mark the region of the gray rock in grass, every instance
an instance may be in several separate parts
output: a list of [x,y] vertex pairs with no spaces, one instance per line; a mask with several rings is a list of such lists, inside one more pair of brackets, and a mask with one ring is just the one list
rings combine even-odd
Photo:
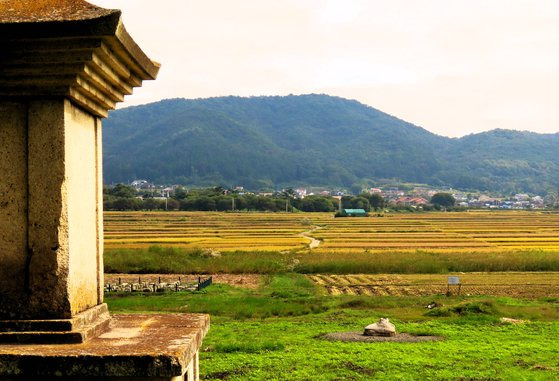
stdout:
[[364,335],[369,336],[396,336],[396,329],[394,324],[390,323],[389,318],[381,318],[377,323],[371,324],[365,327],[364,331]]

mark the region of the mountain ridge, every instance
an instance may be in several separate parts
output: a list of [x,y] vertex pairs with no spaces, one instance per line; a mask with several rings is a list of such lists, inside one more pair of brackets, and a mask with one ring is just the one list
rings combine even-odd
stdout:
[[199,185],[234,184],[244,185],[248,188],[273,188],[288,185],[311,185],[348,187],[374,183],[378,178],[484,190],[543,192],[558,188],[559,160],[554,153],[559,147],[559,133],[547,134],[500,129],[454,138],[441,136],[357,101],[320,94],[293,96],[237,97],[233,96],[195,99],[173,98],[145,105],[129,107],[112,112],[104,124],[105,182],[125,182],[133,178],[146,178],[161,183],[178,183]]

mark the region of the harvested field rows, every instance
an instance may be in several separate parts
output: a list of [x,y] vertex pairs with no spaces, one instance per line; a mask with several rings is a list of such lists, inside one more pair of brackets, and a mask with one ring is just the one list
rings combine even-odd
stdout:
[[[448,289],[446,275],[436,274],[404,274],[400,275],[386,274],[379,275],[359,274],[351,275],[312,275],[308,276],[314,283],[326,289],[329,294],[334,295],[346,294],[351,295],[391,295],[395,296],[410,295],[415,296],[424,295],[445,294]],[[559,272],[554,272],[509,272],[505,273],[474,273],[458,274],[461,282],[460,293],[466,295],[486,295],[533,298],[538,297],[559,297]],[[458,286],[451,286],[450,290],[455,295],[458,291]]]
[[[499,212],[481,211],[479,212],[398,214],[356,219],[341,218],[327,224],[326,228],[316,232],[313,236],[323,241],[320,250],[339,251],[351,251],[408,250],[425,249],[431,251],[472,251],[489,252],[497,250],[539,249],[550,250],[559,250],[559,213],[517,211],[511,212]],[[313,221],[316,225],[321,223]]]
[[295,218],[290,214],[248,213],[179,212],[106,212],[105,217],[105,247],[110,248],[140,248],[155,245],[181,247],[198,247],[229,251],[236,250],[288,250],[304,248],[309,240],[297,234],[307,231],[308,227],[301,225],[301,217]]
[[478,211],[455,213],[422,213],[390,214],[360,218],[333,218],[332,213],[230,213],[206,212],[105,212],[105,244],[107,248],[142,248],[154,245],[184,247],[198,247],[229,251],[239,250],[246,251],[295,251],[308,250],[311,237],[319,241],[313,244],[312,252],[372,252],[428,250],[434,252],[488,252],[512,250],[559,250],[559,214],[540,211],[535,212],[521,211]]

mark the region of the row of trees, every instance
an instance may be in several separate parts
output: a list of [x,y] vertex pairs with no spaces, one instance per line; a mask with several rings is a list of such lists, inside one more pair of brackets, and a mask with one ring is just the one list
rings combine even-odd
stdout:
[[310,196],[303,199],[294,198],[294,192],[279,192],[272,196],[261,196],[250,194],[243,194],[218,187],[213,188],[192,190],[188,192],[182,188],[178,188],[172,197],[166,198],[155,198],[148,192],[136,192],[134,188],[121,184],[111,188],[104,188],[104,210],[173,210],[196,211],[222,211],[243,210],[266,211],[294,211],[298,210],[312,212],[328,212],[335,211],[338,207],[338,201],[330,197],[316,196]]
[[[188,191],[183,188],[177,188],[171,198],[154,198],[150,191],[143,191],[137,192],[134,188],[121,184],[104,189],[104,210],[173,210],[196,211],[230,211],[234,210],[275,211],[335,212],[339,207],[339,200],[332,197],[315,195],[306,197],[302,199],[296,198],[293,191],[289,189],[276,193],[272,196],[262,196],[250,194],[243,194],[218,187]],[[362,194],[358,196],[343,196],[341,200],[343,209],[363,209],[368,212],[373,210],[378,211],[388,206],[386,200],[378,194]],[[438,194],[433,196],[432,203],[436,206],[447,208],[454,206],[454,200],[450,194]]]

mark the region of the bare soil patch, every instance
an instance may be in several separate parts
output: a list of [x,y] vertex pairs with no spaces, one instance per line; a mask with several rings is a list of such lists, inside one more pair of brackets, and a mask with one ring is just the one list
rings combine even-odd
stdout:
[[358,342],[422,342],[443,340],[444,338],[440,336],[418,336],[405,333],[398,333],[394,336],[367,336],[360,332],[336,332],[325,334],[323,337],[328,340],[335,341]]

